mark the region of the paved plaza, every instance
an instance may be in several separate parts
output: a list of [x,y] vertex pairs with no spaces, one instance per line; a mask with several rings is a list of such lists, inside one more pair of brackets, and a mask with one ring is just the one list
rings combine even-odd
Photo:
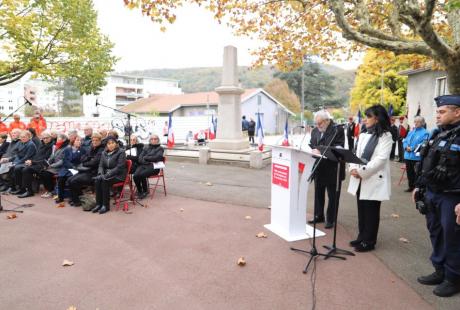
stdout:
[[[392,200],[383,204],[379,240],[376,251],[360,254],[345,261],[318,259],[314,268],[306,275],[301,272],[308,260],[307,256],[290,251],[289,246],[310,249],[308,240],[288,243],[263,228],[270,220],[270,167],[258,170],[222,165],[200,165],[190,162],[179,162],[170,160],[167,169],[168,197],[158,192],[153,200],[146,200],[148,208],[136,207],[129,212],[115,211],[102,215],[88,213],[72,207],[56,208],[54,202],[36,196],[28,201],[36,204],[14,219],[9,221],[3,212],[0,219],[0,301],[1,309],[67,309],[71,306],[84,309],[310,309],[316,299],[316,309],[458,309],[460,295],[443,300],[431,294],[432,287],[419,286],[415,278],[420,274],[432,272],[428,259],[430,248],[423,217],[418,214],[404,190],[405,186],[394,186]],[[356,236],[356,203],[352,196],[342,193],[337,246],[350,250],[347,242]],[[326,230],[327,236],[318,239],[319,246],[332,243],[331,231]],[[12,196],[3,196],[4,207],[13,206],[7,201],[24,203]],[[399,164],[393,163],[393,184],[400,177]],[[247,263],[243,268],[236,264],[239,257],[244,257]],[[68,267],[61,266],[65,258],[75,264]],[[256,238],[255,234],[264,231],[269,238]],[[401,242],[399,238],[407,238],[407,243]]]

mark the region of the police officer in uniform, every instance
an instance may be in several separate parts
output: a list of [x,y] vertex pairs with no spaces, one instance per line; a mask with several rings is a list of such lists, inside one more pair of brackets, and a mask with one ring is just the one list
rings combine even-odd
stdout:
[[436,271],[429,275],[418,277],[418,282],[425,285],[437,285],[433,292],[437,296],[448,297],[460,292],[460,227],[456,213],[460,208],[460,95],[447,95],[435,98],[437,106],[436,119],[439,128],[434,130],[430,139],[423,146],[421,150],[421,161],[418,171],[418,176],[413,196],[417,209],[426,216],[427,227],[429,231],[432,247],[431,261]]

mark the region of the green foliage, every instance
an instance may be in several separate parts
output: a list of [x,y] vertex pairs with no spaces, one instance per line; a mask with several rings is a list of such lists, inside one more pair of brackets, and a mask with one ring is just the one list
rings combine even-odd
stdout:
[[55,0],[51,1],[39,0],[9,0],[0,2],[0,43],[5,52],[6,57],[0,58],[0,85],[6,85],[19,79],[29,72],[33,72],[38,76],[48,80],[53,80],[59,78],[73,78],[81,94],[97,93],[106,83],[105,78],[108,72],[112,71],[117,58],[111,55],[112,44],[107,37],[101,34],[97,24],[97,16],[91,0]]
[[[303,65],[304,83],[304,94],[305,108],[312,110],[317,110],[326,107],[335,107],[344,105],[346,102],[341,101],[341,97],[346,99],[346,94],[337,95],[335,91],[336,87],[336,78],[324,70],[319,63],[308,61]],[[302,90],[302,67],[292,72],[276,72],[274,76],[286,81],[291,89],[301,98]]]
[[49,91],[53,91],[58,93],[58,114],[62,116],[72,117],[76,117],[83,116],[82,98],[79,91],[77,81],[74,79],[58,80],[54,86],[48,88]]

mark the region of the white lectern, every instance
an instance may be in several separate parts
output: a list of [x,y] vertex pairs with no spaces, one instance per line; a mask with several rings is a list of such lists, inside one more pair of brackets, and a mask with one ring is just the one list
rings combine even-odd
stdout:
[[[313,235],[313,227],[306,223],[307,198],[309,182],[307,180],[309,176],[315,160],[310,152],[304,151],[297,148],[280,146],[272,146],[272,152],[271,198],[271,223],[263,226],[282,238],[289,242],[294,241],[311,238]],[[325,233],[316,229],[316,236],[324,236]]]

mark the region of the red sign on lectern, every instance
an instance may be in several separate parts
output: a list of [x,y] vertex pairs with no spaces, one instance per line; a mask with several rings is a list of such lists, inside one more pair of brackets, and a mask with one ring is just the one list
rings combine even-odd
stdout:
[[278,185],[285,188],[289,188],[289,166],[282,165],[274,163],[272,165],[272,184]]

